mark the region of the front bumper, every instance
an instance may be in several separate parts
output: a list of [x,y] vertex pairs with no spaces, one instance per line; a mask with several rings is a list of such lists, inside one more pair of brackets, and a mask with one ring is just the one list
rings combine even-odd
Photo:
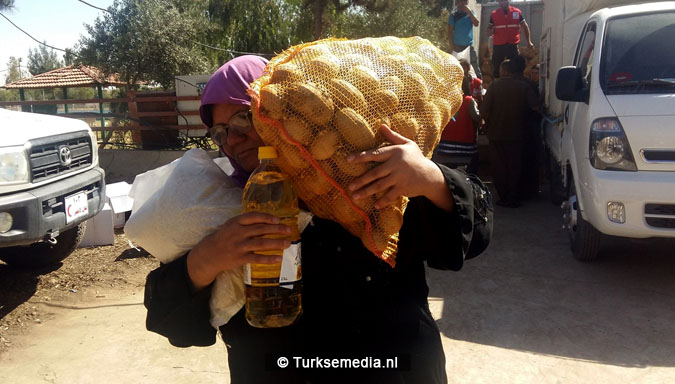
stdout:
[[[50,235],[59,233],[71,228],[94,216],[102,209],[105,202],[105,186],[103,169],[96,167],[87,171],[31,190],[7,194],[0,197],[0,212],[8,212],[12,215],[14,223],[10,231],[0,234],[0,247],[4,247],[30,244],[41,240]],[[66,225],[65,204],[65,197],[78,193],[83,192],[87,193],[88,214]]]
[[[610,235],[632,238],[641,238],[658,237],[675,238],[675,172],[657,172],[640,171],[636,172],[604,171],[591,169],[585,183],[578,179],[582,201],[583,217],[601,232]],[[608,202],[620,202],[624,204],[626,219],[625,223],[615,223],[609,220],[607,213],[607,206]]]

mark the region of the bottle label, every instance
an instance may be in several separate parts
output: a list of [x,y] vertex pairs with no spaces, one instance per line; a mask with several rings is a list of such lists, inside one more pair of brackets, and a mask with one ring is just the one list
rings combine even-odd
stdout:
[[245,264],[244,267],[244,282],[245,284],[250,286],[251,284],[251,269],[250,264]]
[[295,282],[300,281],[302,277],[301,266],[301,244],[299,240],[298,242],[291,243],[290,247],[286,248],[283,252],[279,285],[285,288],[292,289]]

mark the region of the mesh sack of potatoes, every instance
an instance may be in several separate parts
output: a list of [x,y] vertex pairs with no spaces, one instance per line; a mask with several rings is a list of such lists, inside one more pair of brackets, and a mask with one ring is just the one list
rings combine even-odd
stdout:
[[253,120],[255,128],[265,143],[274,146],[279,153],[278,164],[291,178],[299,196],[317,216],[335,221],[360,238],[369,250],[393,266],[395,262],[397,240],[408,198],[402,197],[392,206],[374,209],[376,198],[351,200],[347,185],[376,164],[349,164],[345,158],[350,154],[387,145],[377,128],[384,123],[403,136],[415,141],[429,159],[440,138],[441,131],[459,108],[462,102],[461,83],[463,72],[456,59],[432,45],[429,41],[418,37],[406,38],[384,37],[355,40],[326,39],[289,48],[271,60],[264,75],[251,85]]

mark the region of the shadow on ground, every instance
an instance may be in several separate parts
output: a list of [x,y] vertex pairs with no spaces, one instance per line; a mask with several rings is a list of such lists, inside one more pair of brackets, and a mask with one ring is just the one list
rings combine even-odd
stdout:
[[0,319],[2,319],[20,305],[29,300],[35,294],[39,280],[39,276],[49,273],[60,268],[62,264],[60,263],[47,267],[36,269],[25,269],[13,267],[4,263],[0,263]]
[[599,260],[591,263],[580,263],[571,256],[566,233],[561,229],[560,210],[542,196],[518,209],[496,208],[494,240],[486,253],[465,263],[464,269],[458,273],[429,270],[430,296],[444,299],[442,316],[437,322],[443,334],[453,339],[508,349],[629,367],[675,366],[675,277],[675,241],[653,240],[630,241],[611,239],[608,250]]

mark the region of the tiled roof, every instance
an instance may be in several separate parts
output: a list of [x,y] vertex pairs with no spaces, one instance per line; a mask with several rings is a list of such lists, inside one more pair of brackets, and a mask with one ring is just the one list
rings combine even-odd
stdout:
[[106,78],[100,70],[95,67],[80,65],[70,66],[57,69],[13,82],[4,85],[4,88],[11,89],[16,89],[23,88],[28,89],[43,88],[41,89],[50,88],[73,87],[100,85],[125,85],[125,83],[120,82],[117,76],[110,76]]

